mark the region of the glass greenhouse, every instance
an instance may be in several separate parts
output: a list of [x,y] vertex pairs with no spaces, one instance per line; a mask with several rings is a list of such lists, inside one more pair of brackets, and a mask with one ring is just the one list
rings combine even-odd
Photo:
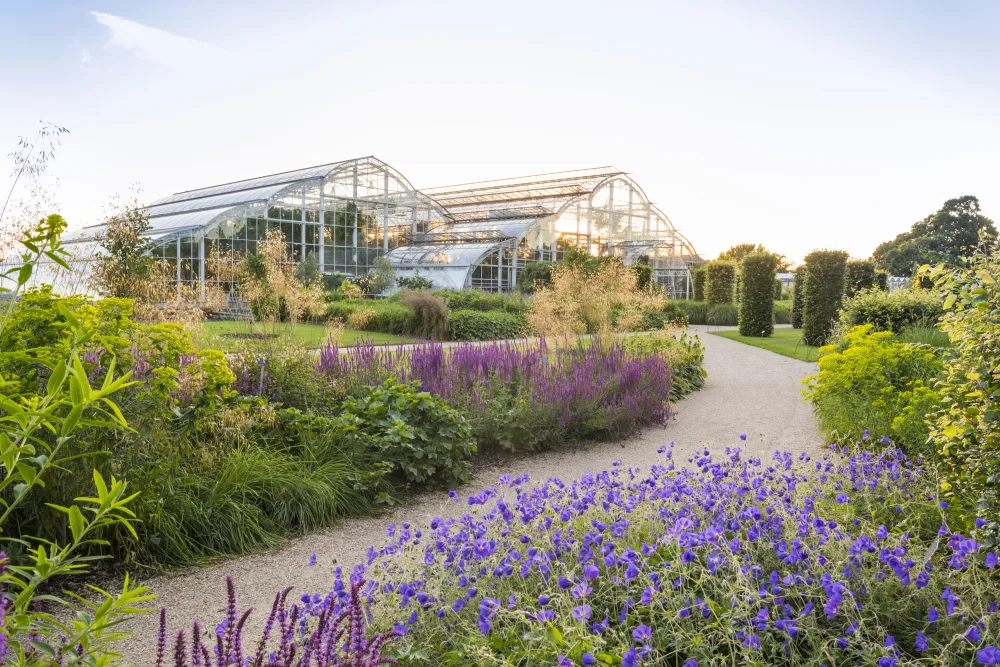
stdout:
[[[691,295],[690,266],[702,262],[691,245],[627,174],[609,167],[418,190],[394,168],[372,156],[182,192],[157,200],[147,207],[154,256],[166,263],[179,284],[204,291],[205,281],[216,282],[227,292],[231,286],[207,267],[236,262],[240,256],[255,252],[257,242],[270,229],[280,229],[294,259],[314,257],[323,274],[365,275],[381,255],[388,258],[400,278],[420,274],[438,287],[506,292],[515,288],[518,272],[529,262],[556,261],[573,248],[598,256],[617,254],[628,265],[645,259],[652,265],[654,280],[677,298]],[[66,242],[79,268],[67,276],[39,275],[66,291],[85,291],[85,266],[103,229],[100,225],[84,229]]]

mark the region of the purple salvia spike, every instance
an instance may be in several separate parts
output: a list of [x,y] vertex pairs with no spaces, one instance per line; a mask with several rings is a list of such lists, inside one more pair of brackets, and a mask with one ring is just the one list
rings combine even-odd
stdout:
[[160,614],[160,620],[157,638],[156,661],[155,663],[156,667],[163,667],[163,663],[166,647],[167,628],[166,615],[166,609],[161,607]]
[[177,634],[174,652],[174,667],[187,667],[187,656],[185,648],[184,635],[183,630],[177,632]]
[[[201,662],[202,655],[201,652],[202,648],[200,624],[196,621],[192,625],[191,667],[202,667]],[[203,667],[210,667],[207,664]]]
[[226,575],[227,597],[226,618],[227,624],[224,635],[224,653],[225,665],[231,661],[233,638],[236,627],[237,619],[237,599],[234,582],[231,576]]
[[259,642],[257,652],[252,663],[252,667],[260,667],[263,661],[265,649],[276,618],[278,614],[278,609],[290,588],[281,593],[277,593],[270,613],[265,624],[261,638]]
[[244,667],[243,644],[243,632],[244,626],[248,618],[253,611],[253,608],[249,608],[244,613],[237,624],[233,637],[233,658],[237,667]]
[[228,657],[224,654],[224,641],[222,636],[216,633],[216,667],[225,667],[228,661]]

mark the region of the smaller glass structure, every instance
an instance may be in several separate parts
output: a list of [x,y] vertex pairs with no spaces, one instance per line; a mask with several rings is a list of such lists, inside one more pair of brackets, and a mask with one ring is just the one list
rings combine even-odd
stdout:
[[[456,283],[457,272],[442,273],[440,267],[447,262],[456,269],[472,259],[465,249],[473,245],[483,254],[468,269],[461,287],[495,291],[510,291],[516,287],[518,272],[529,262],[560,261],[572,248],[595,256],[618,255],[627,265],[646,260],[653,269],[654,280],[675,298],[691,297],[690,266],[701,262],[689,241],[679,233],[666,215],[650,202],[644,191],[623,171],[608,167],[432,188],[422,190],[446,210],[450,219],[412,238],[410,245],[387,253],[398,274],[409,276],[418,272],[443,288],[445,274],[450,287]],[[422,246],[434,247],[434,261],[415,260]],[[453,259],[448,247],[455,247]]]

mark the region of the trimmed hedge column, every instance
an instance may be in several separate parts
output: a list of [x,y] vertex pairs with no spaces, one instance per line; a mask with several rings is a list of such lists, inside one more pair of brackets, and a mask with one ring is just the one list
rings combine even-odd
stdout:
[[726,261],[712,261],[705,265],[706,276],[705,293],[705,300],[710,304],[714,305],[732,303],[733,299],[736,268],[733,263]]
[[806,268],[803,264],[795,271],[792,293],[792,302],[790,316],[792,327],[796,329],[801,329],[803,325],[803,305],[802,301],[803,295],[803,290],[806,280]]
[[826,344],[831,333],[843,301],[844,283],[848,253],[843,251],[825,250],[817,250],[804,257],[809,276],[803,290],[803,333],[806,344],[818,346]]
[[876,269],[874,260],[852,260],[847,262],[845,274],[845,282],[844,297],[851,297],[864,289],[868,289],[876,286]]
[[773,294],[773,300],[777,301],[781,300],[783,289],[783,284],[780,278],[775,277],[774,281]]
[[772,335],[774,328],[774,284],[777,265],[777,259],[773,254],[750,254],[741,261],[740,274],[741,295],[738,325],[740,336],[767,337]]
[[795,282],[792,283],[792,308],[791,317],[793,329],[802,329],[802,291],[806,285],[806,267],[802,264],[795,272]]
[[693,284],[694,285],[693,292],[694,292],[693,297],[694,301],[702,302],[705,298],[705,294],[706,272],[703,266],[692,268]]

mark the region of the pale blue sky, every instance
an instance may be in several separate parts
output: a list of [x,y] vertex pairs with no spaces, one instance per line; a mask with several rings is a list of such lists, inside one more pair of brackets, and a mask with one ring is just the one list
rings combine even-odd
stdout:
[[138,182],[149,200],[182,189],[371,154],[394,165],[418,187],[610,164],[629,171],[706,258],[737,242],[761,242],[797,260],[816,247],[843,248],[860,257],[953,197],[975,193],[990,216],[1000,219],[1000,2],[519,2],[192,2],[66,1],[0,5],[0,149],[44,119],[70,128],[54,166],[62,212],[75,225],[95,223],[109,198]]

